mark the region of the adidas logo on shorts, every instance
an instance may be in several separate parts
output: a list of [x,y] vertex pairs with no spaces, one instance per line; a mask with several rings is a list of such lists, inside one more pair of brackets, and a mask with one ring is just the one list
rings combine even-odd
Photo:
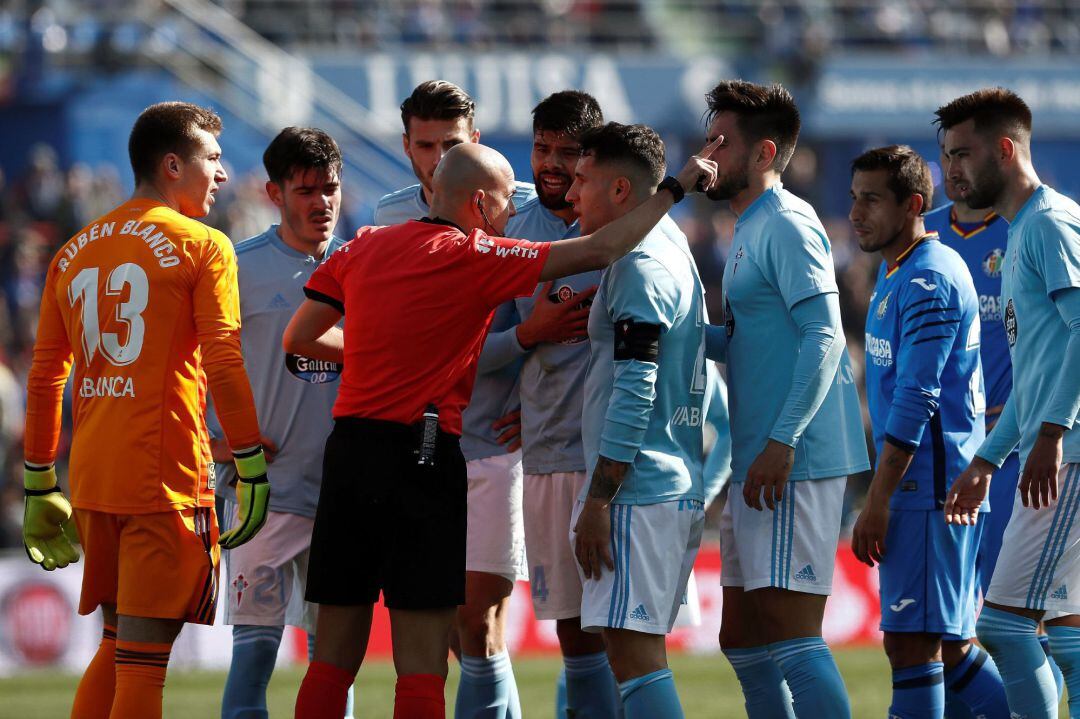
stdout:
[[651,618],[643,604],[639,604],[636,608],[629,613],[628,618],[632,620],[641,621],[650,621]]
[[281,293],[277,293],[272,299],[268,306],[269,309],[291,309],[290,303],[285,299]]
[[811,565],[807,564],[804,568],[799,571],[794,575],[794,579],[797,581],[812,583],[817,583],[817,578]]
[[1068,594],[1066,586],[1062,585],[1053,592],[1050,596],[1051,599],[1068,600]]

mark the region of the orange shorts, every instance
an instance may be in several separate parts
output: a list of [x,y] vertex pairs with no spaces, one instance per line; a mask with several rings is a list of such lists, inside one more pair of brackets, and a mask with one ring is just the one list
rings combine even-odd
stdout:
[[84,615],[92,613],[102,604],[116,604],[118,614],[141,617],[176,619],[198,624],[213,624],[218,594],[218,570],[220,551],[217,543],[219,531],[213,508],[203,507],[148,514],[124,515],[79,509],[74,511],[84,555],[84,564],[79,613]]

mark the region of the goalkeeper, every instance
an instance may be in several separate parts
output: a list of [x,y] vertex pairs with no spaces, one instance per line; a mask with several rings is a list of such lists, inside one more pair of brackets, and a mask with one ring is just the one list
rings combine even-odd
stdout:
[[[80,719],[160,719],[166,670],[173,642],[184,622],[212,624],[218,595],[219,544],[229,550],[250,540],[265,522],[269,490],[253,400],[240,351],[236,258],[226,236],[190,218],[206,216],[219,185],[227,180],[217,139],[222,124],[214,112],[186,103],[161,103],[147,108],[135,122],[128,144],[136,185],[133,197],[74,236],[58,253],[48,268],[28,388],[25,452],[26,503],[23,533],[28,557],[49,571],[78,560],[71,506],[85,556],[79,614],[89,614],[102,607],[105,625],[101,644],[78,686],[71,715]],[[239,515],[234,528],[220,537],[213,509],[215,476],[203,415],[208,384],[236,462]],[[57,487],[55,469],[63,389],[72,371],[74,432],[70,461],[71,505]]]

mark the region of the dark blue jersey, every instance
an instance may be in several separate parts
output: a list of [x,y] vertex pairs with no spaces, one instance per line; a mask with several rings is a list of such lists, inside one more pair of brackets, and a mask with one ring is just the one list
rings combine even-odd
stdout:
[[866,374],[867,396],[875,443],[880,457],[884,441],[914,452],[914,458],[891,501],[892,509],[928,510],[941,508],[950,482],[966,467],[985,437],[983,383],[979,357],[980,325],[978,298],[970,274],[961,256],[930,234],[903,253],[895,267],[881,266],[866,320]]
[[969,269],[978,296],[981,322],[981,341],[980,354],[987,397],[986,422],[991,425],[995,422],[1012,390],[1012,368],[1001,304],[1002,270],[1007,244],[1008,223],[998,215],[990,213],[979,223],[961,223],[956,220],[952,203],[925,215],[925,224],[927,232],[937,232],[942,242],[958,252]]

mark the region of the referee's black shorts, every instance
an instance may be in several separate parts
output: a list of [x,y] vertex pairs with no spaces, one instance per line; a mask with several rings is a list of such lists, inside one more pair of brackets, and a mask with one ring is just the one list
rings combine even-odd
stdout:
[[455,607],[465,602],[465,585],[467,476],[458,436],[439,432],[435,467],[417,465],[421,428],[387,421],[356,418],[337,419],[325,449],[322,485],[311,543],[306,600],[322,604],[355,605],[376,603],[381,590],[386,607],[397,609],[434,609]]

